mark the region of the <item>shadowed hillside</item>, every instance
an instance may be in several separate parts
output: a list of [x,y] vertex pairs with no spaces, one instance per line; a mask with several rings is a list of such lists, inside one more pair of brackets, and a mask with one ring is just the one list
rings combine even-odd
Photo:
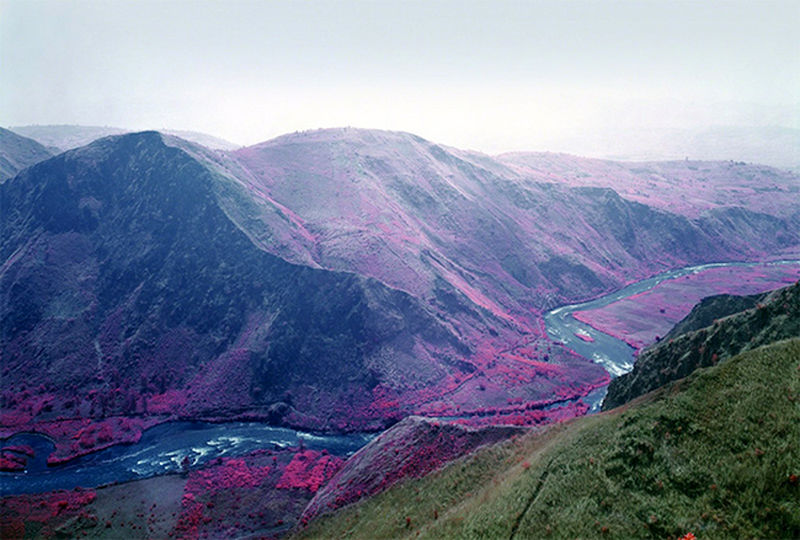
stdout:
[[[337,431],[380,429],[409,414],[458,418],[471,425],[538,425],[586,412],[582,397],[609,381],[601,367],[548,340],[540,314],[553,305],[600,295],[624,283],[673,267],[705,262],[761,258],[797,246],[800,240],[788,202],[764,205],[762,192],[752,191],[753,212],[718,200],[697,217],[630,201],[608,187],[574,186],[558,175],[528,176],[488,156],[447,148],[406,133],[337,128],[289,135],[230,153],[152,132],[108,137],[37,164],[0,185],[3,210],[0,279],[3,368],[2,434],[35,428],[57,439],[56,461],[125,440],[135,440],[143,427],[176,418],[250,418],[304,428]],[[766,172],[754,170],[736,182],[764,185]],[[694,171],[682,169],[671,181],[692,185]],[[779,177],[776,190],[789,180]]]

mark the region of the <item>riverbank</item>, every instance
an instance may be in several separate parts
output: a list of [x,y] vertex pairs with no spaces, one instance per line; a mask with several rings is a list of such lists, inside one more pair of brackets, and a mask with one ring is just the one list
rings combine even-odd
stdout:
[[658,341],[703,298],[719,294],[749,295],[756,294],[790,285],[800,279],[800,261],[795,264],[768,264],[746,267],[712,267],[687,275],[664,280],[649,290],[623,298],[605,306],[592,309],[585,309],[573,312],[574,317],[598,330],[622,340],[639,350]]
[[751,294],[785,286],[800,278],[800,260],[778,260],[766,262],[754,262],[714,263],[675,269],[629,285],[617,291],[589,301],[555,308],[544,315],[547,333],[552,340],[561,343],[578,354],[603,366],[613,378],[629,372],[633,369],[637,348],[653,342],[657,336],[666,334],[673,324],[688,314],[694,304],[703,297],[715,294]]
[[0,501],[0,534],[1,538],[46,537],[57,535],[72,537],[81,536],[114,538],[197,538],[202,535],[213,537],[233,537],[255,534],[271,538],[294,526],[303,510],[321,485],[340,469],[345,460],[328,452],[294,447],[277,450],[260,450],[238,457],[215,458],[201,468],[179,474],[173,473],[92,489],[57,490],[41,494],[27,494],[7,496]]

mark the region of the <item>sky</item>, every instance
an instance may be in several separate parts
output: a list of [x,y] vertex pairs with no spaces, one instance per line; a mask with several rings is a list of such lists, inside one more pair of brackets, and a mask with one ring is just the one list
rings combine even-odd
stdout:
[[492,153],[513,150],[547,150],[570,138],[661,128],[697,128],[722,125],[800,127],[800,3],[796,1],[516,1],[496,0],[320,1],[0,0],[0,125],[57,124],[103,125],[137,129],[168,128],[207,132],[241,144],[251,144],[298,130],[345,126],[409,131],[440,143]]

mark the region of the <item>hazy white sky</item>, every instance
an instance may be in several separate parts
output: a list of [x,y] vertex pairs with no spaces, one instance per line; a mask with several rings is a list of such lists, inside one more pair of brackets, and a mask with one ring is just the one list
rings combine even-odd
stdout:
[[516,149],[547,149],[549,142],[578,134],[635,127],[694,127],[710,125],[781,125],[800,128],[800,1],[698,1],[434,1],[138,1],[0,0],[0,125],[47,124],[107,125],[138,129],[166,127],[202,131],[249,145],[289,131],[344,125],[410,131],[441,143],[491,152]]

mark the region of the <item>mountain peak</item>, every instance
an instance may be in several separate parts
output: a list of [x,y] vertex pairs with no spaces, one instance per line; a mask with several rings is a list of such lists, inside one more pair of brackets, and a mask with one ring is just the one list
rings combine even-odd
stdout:
[[272,139],[250,146],[250,148],[282,145],[289,144],[326,143],[343,142],[367,144],[379,144],[394,143],[400,141],[412,141],[429,144],[433,144],[418,136],[407,132],[347,127],[339,127],[337,128],[326,128],[296,132],[282,135]]

